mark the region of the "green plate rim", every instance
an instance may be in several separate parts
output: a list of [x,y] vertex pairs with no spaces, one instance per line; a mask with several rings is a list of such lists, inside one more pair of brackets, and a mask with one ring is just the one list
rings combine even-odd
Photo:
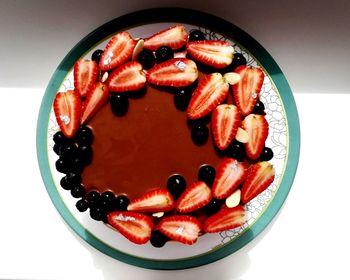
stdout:
[[[185,269],[210,263],[230,255],[244,246],[262,232],[279,211],[288,195],[294,179],[298,164],[300,149],[300,130],[298,113],[292,92],[285,77],[277,64],[268,52],[253,38],[244,31],[233,24],[216,16],[195,10],[180,8],[157,8],[133,12],[122,16],[110,21],[93,31],[81,40],[65,57],[55,71],[46,89],[39,113],[37,128],[37,138],[36,143],[38,163],[43,180],[51,200],[64,220],[73,230],[78,235],[96,249],[116,259],[129,264],[150,269]],[[132,256],[112,248],[95,237],[82,226],[68,210],[56,188],[50,169],[47,150],[47,134],[48,120],[54,96],[66,75],[67,71],[73,67],[74,62],[97,43],[111,34],[124,29],[145,24],[156,23],[159,22],[176,22],[197,25],[221,33],[237,42],[251,53],[261,64],[269,74],[280,94],[286,112],[289,136],[288,156],[282,181],[272,201],[265,211],[250,228],[232,242],[216,250],[195,257],[169,261],[148,259]]]

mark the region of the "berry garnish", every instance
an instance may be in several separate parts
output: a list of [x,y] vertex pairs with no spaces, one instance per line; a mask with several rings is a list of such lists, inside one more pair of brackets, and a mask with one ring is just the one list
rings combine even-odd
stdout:
[[186,187],[186,181],[181,175],[175,174],[177,175],[173,175],[167,179],[167,188],[168,190],[172,195],[175,200],[182,194]]
[[209,130],[207,126],[203,124],[195,124],[197,125],[193,125],[191,129],[191,137],[193,142],[197,145],[202,145],[206,143],[208,139],[209,135]]
[[159,32],[146,39],[144,42],[144,48],[147,49],[154,51],[158,49],[159,47],[163,46],[167,46],[173,49],[174,50],[178,49],[186,45],[187,39],[187,33],[184,26],[180,25],[178,25],[169,28],[165,30]]
[[164,189],[156,189],[150,191],[131,201],[127,208],[128,211],[148,212],[152,213],[161,212],[168,212],[174,208],[174,200],[171,194],[168,190]]
[[106,191],[102,193],[101,196],[101,200],[103,200],[111,202],[115,200],[116,199],[115,194],[111,191]]
[[260,160],[263,161],[268,161],[272,159],[274,154],[273,155],[273,151],[272,149],[268,147],[264,147],[264,148],[261,153],[259,157]]
[[126,114],[128,110],[129,103],[128,98],[125,94],[119,94],[113,93],[110,98],[110,101],[109,99],[111,109],[114,115],[120,117]]
[[61,187],[66,190],[70,190],[73,186],[81,183],[82,179],[80,174],[77,174],[72,172],[68,172],[65,176],[61,178],[60,183]]
[[77,142],[81,145],[91,145],[93,142],[94,136],[92,130],[92,129],[85,125],[80,127],[79,128],[77,132],[76,137]]
[[93,157],[93,151],[91,147],[92,146],[84,145],[80,145],[78,149],[78,155],[80,160],[82,161],[83,165],[87,166],[87,165],[91,164]]
[[70,164],[68,160],[61,158],[59,158],[55,163],[56,170],[61,173],[65,173],[65,174],[69,172],[70,170]]
[[80,59],[75,63],[74,68],[74,87],[76,92],[82,97],[84,97],[92,91],[97,80],[98,76],[98,66],[96,62],[91,60]]
[[180,111],[186,111],[192,95],[192,89],[189,87],[186,87],[182,88],[175,88],[174,93],[174,103],[176,108]]
[[208,186],[212,186],[213,183],[216,175],[216,171],[215,168],[209,165],[203,165],[199,168],[198,173],[198,180],[201,181],[205,182]]
[[91,56],[91,60],[96,62],[97,64],[98,65],[100,61],[101,56],[103,52],[103,50],[99,49],[98,49],[94,51]]
[[78,184],[74,186],[73,186],[71,190],[71,195],[75,198],[82,198],[85,194],[85,189],[83,185],[79,184]]
[[86,199],[90,206],[94,206],[99,205],[99,204],[101,200],[101,196],[99,192],[97,191],[91,191],[86,195]]
[[84,165],[85,166],[83,161],[79,158],[75,158],[71,163],[69,167],[69,171],[73,172],[74,173],[81,174],[84,169]]
[[201,41],[206,39],[206,38],[204,34],[201,30],[195,29],[193,30],[191,30],[189,34],[189,38],[188,41],[190,42],[197,41]]
[[160,46],[155,52],[156,62],[159,63],[163,62],[170,59],[174,58],[174,52],[171,47],[165,46]]
[[148,70],[148,69],[152,68],[155,64],[155,57],[152,51],[145,49],[143,49],[139,54],[137,58],[137,61],[141,64],[143,68]]
[[248,64],[247,63],[247,62],[244,56],[242,55],[244,54],[238,53],[234,53],[233,59],[231,64],[230,67],[231,68],[234,70],[239,66],[244,65]]
[[60,145],[58,144],[54,144],[53,149],[54,152],[58,155],[59,155]]
[[207,215],[210,216],[216,213],[221,209],[222,201],[215,198],[212,198],[210,202],[204,208]]
[[77,201],[76,204],[76,208],[77,208],[79,212],[85,212],[89,207],[89,206],[88,202],[84,199],[81,199]]
[[208,218],[205,222],[203,227],[205,232],[208,233],[212,233],[224,231],[232,229],[240,226],[243,225],[246,220],[244,207],[239,205],[239,206],[232,208],[225,208],[220,210],[220,211],[213,215]]
[[53,137],[53,140],[55,144],[60,145],[70,142],[68,138],[64,135],[62,131],[59,131],[55,133]]
[[244,144],[236,140],[233,140],[231,144],[229,146],[225,151],[225,152],[227,156],[238,160],[239,161],[243,161],[243,160],[245,156],[245,148]]
[[66,176],[65,176],[61,178],[60,183],[61,187],[66,190],[70,190],[73,186],[69,180],[68,180]]
[[128,206],[130,202],[129,198],[125,195],[120,195],[116,197],[115,206],[116,210],[121,211],[126,211]]
[[103,210],[100,206],[96,205],[97,206],[90,206],[90,217],[95,220],[98,221],[100,221],[104,219],[105,214]]
[[169,238],[158,230],[154,230],[156,231],[152,231],[151,238],[150,237],[150,242],[153,247],[160,248],[164,246],[169,239]]
[[253,114],[265,115],[265,107],[263,103],[263,101],[262,103],[259,99],[255,105],[252,111]]
[[78,152],[78,147],[74,144],[64,144],[60,146],[59,150],[59,154],[60,158],[64,159],[68,161],[71,161],[77,156]]

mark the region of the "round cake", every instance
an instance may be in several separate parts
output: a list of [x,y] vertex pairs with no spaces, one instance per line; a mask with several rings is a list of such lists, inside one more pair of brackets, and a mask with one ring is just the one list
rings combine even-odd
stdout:
[[271,148],[265,146],[269,131],[263,102],[259,98],[264,79],[264,71],[258,67],[249,66],[244,56],[224,40],[210,39],[199,29],[187,30],[183,25],[174,25],[146,38],[134,38],[126,31],[115,34],[104,47],[93,52],[90,59],[81,58],[74,65],[74,89],[57,92],[52,106],[60,129],[53,137],[54,144],[53,149],[57,155],[56,170],[64,174],[59,184],[75,198],[77,211],[83,212],[88,211],[91,218],[109,226],[135,244],[144,244],[149,242],[158,249],[171,240],[189,245],[194,244],[201,235],[220,232],[241,226],[246,220],[244,205],[268,188],[275,179],[274,166],[269,162],[274,156]]

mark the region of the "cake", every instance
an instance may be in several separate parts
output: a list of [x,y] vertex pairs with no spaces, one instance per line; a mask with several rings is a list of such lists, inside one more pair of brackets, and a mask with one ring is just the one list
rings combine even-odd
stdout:
[[181,25],[175,25],[144,39],[133,38],[127,31],[119,32],[110,39],[103,50],[97,49],[92,54],[91,59],[81,58],[74,65],[74,89],[56,93],[53,108],[60,130],[53,136],[54,150],[57,155],[56,169],[64,174],[59,184],[75,198],[77,211],[84,212],[88,210],[91,218],[106,224],[135,244],[151,243],[155,247],[161,247],[171,240],[190,245],[195,243],[201,235],[225,231],[242,225],[245,221],[245,204],[262,192],[273,182],[275,174],[273,165],[269,162],[273,157],[272,149],[264,145],[268,136],[269,126],[265,118],[264,105],[258,98],[264,79],[264,72],[261,68],[248,66],[243,55],[235,52],[228,42],[221,40],[209,40],[202,31],[196,29],[189,32]]

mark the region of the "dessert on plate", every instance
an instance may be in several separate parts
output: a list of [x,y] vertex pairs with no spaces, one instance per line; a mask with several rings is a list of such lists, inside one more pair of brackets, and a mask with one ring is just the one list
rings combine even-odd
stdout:
[[259,97],[264,78],[263,69],[248,66],[243,55],[235,52],[228,42],[221,40],[210,40],[198,29],[187,31],[183,25],[175,25],[144,39],[134,38],[126,30],[113,36],[103,49],[96,49],[92,54],[91,59],[81,58],[74,65],[74,89],[58,92],[54,97],[53,108],[60,130],[53,136],[54,150],[57,155],[56,170],[64,174],[59,184],[75,198],[77,211],[88,211],[92,219],[105,223],[134,243],[143,244],[150,242],[155,247],[162,247],[170,240],[190,245],[195,243],[201,235],[219,232],[239,227],[246,221],[244,205],[266,189],[274,181],[275,173],[273,165],[269,162],[273,157],[272,149],[264,145],[268,136],[269,125],[265,117],[264,106]]

